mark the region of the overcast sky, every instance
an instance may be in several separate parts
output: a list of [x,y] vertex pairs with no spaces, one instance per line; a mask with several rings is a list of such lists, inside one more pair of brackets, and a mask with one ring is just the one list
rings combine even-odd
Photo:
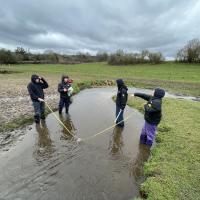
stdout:
[[53,50],[58,52],[69,53],[77,52],[81,51],[93,53],[100,51],[105,51],[112,52],[122,48],[126,51],[140,51],[143,49],[149,49],[155,51],[162,51],[166,57],[173,57],[179,48],[183,46],[188,40],[195,38],[200,38],[200,1],[196,0],[97,0],[5,0],[0,0],[0,48],[6,48],[13,49],[18,46],[22,46],[33,51]]

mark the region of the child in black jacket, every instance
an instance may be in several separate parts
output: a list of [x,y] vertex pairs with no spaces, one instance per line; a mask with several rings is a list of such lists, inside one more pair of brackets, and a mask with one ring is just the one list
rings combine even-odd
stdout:
[[158,124],[160,123],[162,115],[162,99],[165,95],[165,91],[163,89],[157,88],[156,88],[153,96],[141,93],[134,93],[134,96],[140,97],[141,98],[147,101],[147,102],[144,107],[145,111],[145,116],[144,114],[145,122],[140,137],[140,141],[142,144],[146,144],[151,147],[154,140]]
[[58,85],[58,92],[60,93],[59,110],[59,114],[63,113],[62,112],[63,107],[65,107],[65,110],[67,114],[69,110],[69,106],[71,102],[70,99],[70,97],[73,91],[73,89],[71,85],[71,84],[73,81],[67,76],[63,75],[61,79],[61,81]]
[[126,104],[127,103],[128,93],[127,94],[128,89],[124,83],[125,82],[121,79],[120,79],[116,80],[116,81],[118,89],[118,91],[116,101],[116,122],[117,126],[122,127],[124,127],[124,123],[123,119],[124,121],[123,115]]
[[31,78],[31,82],[27,86],[29,94],[33,103],[33,105],[35,113],[34,118],[36,123],[40,123],[40,119],[45,119],[45,111],[44,94],[44,89],[48,88],[48,84],[44,78],[37,75],[33,74]]

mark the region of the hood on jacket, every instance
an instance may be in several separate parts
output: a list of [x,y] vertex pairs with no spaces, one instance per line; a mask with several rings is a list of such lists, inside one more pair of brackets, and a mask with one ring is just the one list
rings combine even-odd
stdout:
[[36,79],[40,78],[39,77],[38,75],[34,74],[31,76],[31,81],[34,83],[36,83]]
[[69,79],[70,78],[66,75],[63,75],[61,79],[61,82],[64,83],[64,80],[65,78]]
[[123,88],[127,90],[128,90],[128,89],[124,83],[125,82],[121,79],[117,79],[116,81],[118,88],[119,89]]
[[165,90],[164,90],[160,88],[156,88],[154,92],[154,97],[161,98],[163,98],[165,95]]

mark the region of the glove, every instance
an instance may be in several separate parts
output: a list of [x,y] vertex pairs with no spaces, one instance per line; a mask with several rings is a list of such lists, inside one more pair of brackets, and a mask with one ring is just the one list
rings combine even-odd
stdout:
[[44,102],[44,99],[40,98],[37,99],[41,102]]

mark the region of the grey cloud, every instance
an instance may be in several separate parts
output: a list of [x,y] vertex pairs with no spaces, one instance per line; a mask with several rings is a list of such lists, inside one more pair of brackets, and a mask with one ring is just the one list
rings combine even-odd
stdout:
[[134,1],[130,0],[110,0],[112,1],[102,0],[97,1],[91,0],[59,0],[55,1],[41,0],[43,1],[35,0],[6,0],[8,1],[0,0],[1,5],[0,10],[0,47],[14,48],[20,45],[35,50],[40,50],[51,49],[61,52],[67,52],[90,51],[88,52],[107,51],[112,52],[118,49],[123,49],[127,51],[139,51],[143,49],[151,49],[157,51],[162,51],[167,56],[174,56],[178,48],[184,45],[190,39],[200,37],[200,30],[198,26],[200,23],[200,2],[197,0],[185,1],[187,0],[168,0],[164,1],[158,0],[138,0]]

